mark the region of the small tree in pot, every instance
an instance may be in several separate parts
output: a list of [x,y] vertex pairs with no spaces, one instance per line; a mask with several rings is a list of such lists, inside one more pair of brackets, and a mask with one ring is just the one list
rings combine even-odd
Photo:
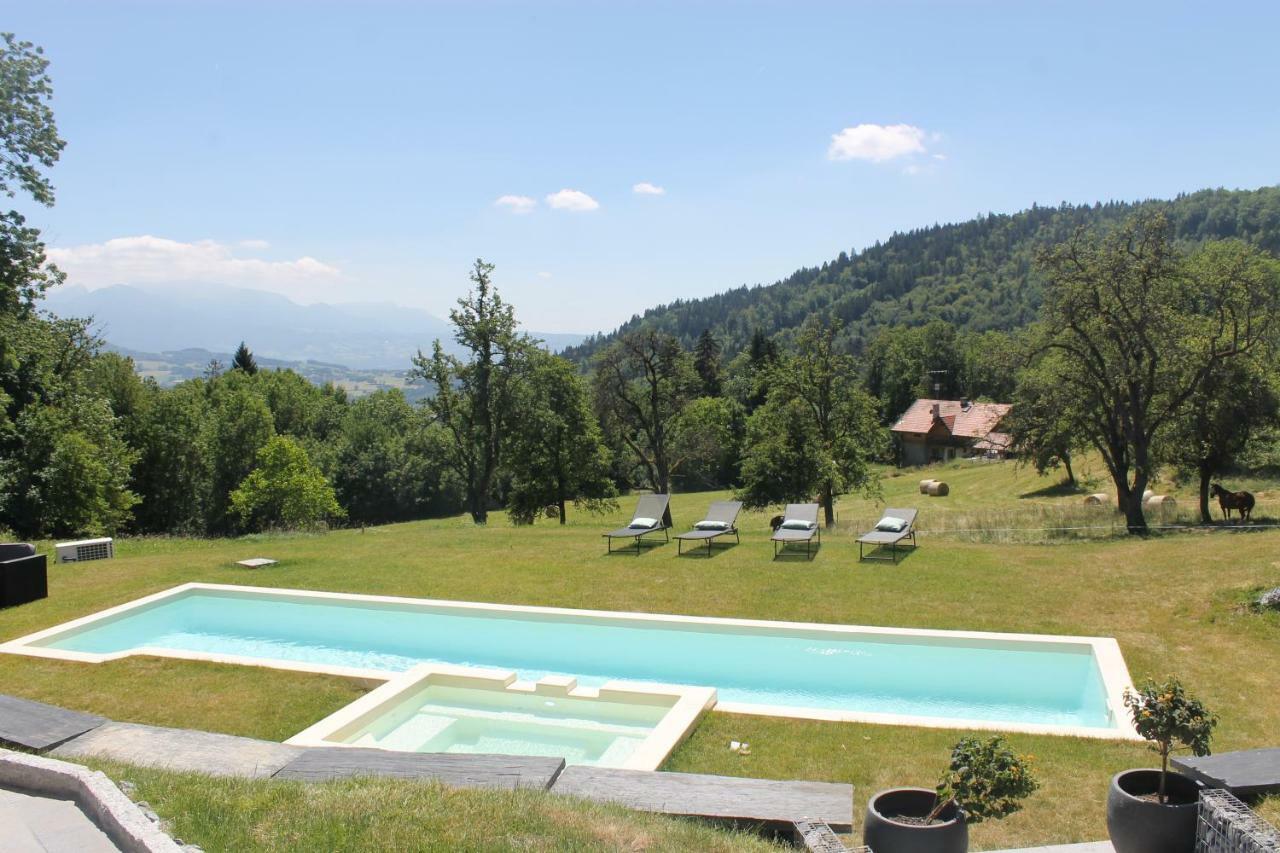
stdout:
[[967,737],[960,740],[953,749],[949,766],[934,790],[919,788],[890,789],[874,796],[869,803],[864,825],[864,843],[879,853],[964,853],[968,846],[967,824],[1005,817],[1021,808],[1021,801],[1039,787],[1030,771],[1030,757],[1016,755],[1000,735],[986,739]]
[[1170,677],[1161,684],[1148,680],[1137,692],[1126,690],[1124,701],[1137,732],[1161,758],[1161,769],[1140,769],[1124,771],[1113,777],[1108,798],[1108,826],[1113,845],[1119,853],[1174,853],[1193,850],[1198,789],[1194,781],[1168,769],[1169,756],[1177,749],[1186,749],[1198,756],[1209,755],[1211,736],[1218,719],[1198,700],[1188,695],[1178,679]]

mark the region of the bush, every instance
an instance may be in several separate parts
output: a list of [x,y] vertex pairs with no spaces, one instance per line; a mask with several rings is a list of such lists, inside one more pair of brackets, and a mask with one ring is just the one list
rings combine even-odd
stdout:
[[1000,735],[985,740],[968,737],[961,739],[953,749],[950,764],[936,788],[936,806],[927,818],[931,822],[953,801],[962,810],[968,823],[979,823],[986,819],[1000,819],[1020,809],[1022,800],[1037,790],[1038,786],[1030,771],[1030,756],[1017,756]]
[[1125,690],[1124,702],[1131,715],[1136,732],[1151,744],[1151,749],[1161,756],[1161,772],[1158,792],[1160,804],[1167,803],[1166,784],[1169,755],[1178,748],[1188,749],[1196,756],[1209,755],[1210,742],[1217,719],[1200,701],[1188,695],[1177,678],[1169,677],[1161,684],[1149,679],[1137,692]]
[[316,526],[327,519],[340,516],[344,513],[337,501],[332,487],[298,442],[288,436],[274,436],[257,454],[257,466],[230,496],[231,508],[244,524],[252,527],[297,529]]

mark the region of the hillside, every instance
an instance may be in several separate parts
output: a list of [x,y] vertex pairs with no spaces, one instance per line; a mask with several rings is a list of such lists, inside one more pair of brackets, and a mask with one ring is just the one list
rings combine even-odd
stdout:
[[596,336],[564,352],[570,358],[586,360],[618,334],[641,327],[656,327],[676,335],[687,347],[708,327],[719,337],[728,358],[743,348],[757,328],[770,335],[792,331],[814,312],[832,312],[844,320],[847,345],[856,353],[880,327],[900,324],[915,325],[939,318],[973,331],[1016,328],[1034,319],[1041,300],[1041,283],[1032,266],[1036,249],[1068,237],[1077,227],[1099,228],[1117,223],[1140,209],[1158,207],[1166,210],[1181,241],[1196,242],[1212,238],[1240,237],[1257,243],[1272,253],[1280,254],[1280,186],[1249,191],[1206,190],[1163,201],[1032,208],[1015,214],[991,214],[960,223],[933,226],[895,235],[860,252],[844,253],[820,266],[799,269],[789,277],[769,285],[746,286],[706,298],[679,301],[648,310],[611,333]]

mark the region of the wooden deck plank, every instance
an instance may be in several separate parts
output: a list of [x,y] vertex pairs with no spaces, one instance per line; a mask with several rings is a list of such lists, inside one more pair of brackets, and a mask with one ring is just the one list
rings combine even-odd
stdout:
[[770,780],[681,773],[634,771],[571,765],[562,772],[552,788],[552,792],[597,800],[615,802],[635,809],[734,822],[790,823],[807,818],[825,823],[838,833],[852,831],[853,786],[841,783]]
[[290,761],[275,774],[275,778],[314,781],[361,776],[381,776],[436,780],[453,787],[514,789],[521,788],[548,789],[564,767],[562,758],[471,754],[441,754],[398,752],[376,749],[335,747],[309,747]]
[[39,752],[44,752],[68,740],[98,727],[106,722],[105,718],[73,711],[42,703],[11,696],[0,694],[0,742]]
[[1280,791],[1280,748],[1265,748],[1221,753],[1201,757],[1185,756],[1173,758],[1171,762],[1174,768],[1211,787],[1227,789],[1238,797],[1247,797]]
[[139,765],[178,771],[200,772],[208,775],[266,778],[271,776],[305,748],[235,736],[183,729],[166,728],[127,723],[109,722],[63,744],[51,753],[55,757],[71,758],[97,756]]

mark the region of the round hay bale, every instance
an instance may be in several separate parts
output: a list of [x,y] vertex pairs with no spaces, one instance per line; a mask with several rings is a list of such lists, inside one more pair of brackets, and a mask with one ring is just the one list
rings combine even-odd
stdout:
[[1096,493],[1085,496],[1084,503],[1087,506],[1101,506],[1106,505],[1109,501],[1109,496],[1105,493]]
[[919,488],[920,494],[928,494],[928,490],[929,486],[937,481],[933,479],[924,479],[919,482]]
[[936,480],[929,484],[926,493],[930,496],[947,496],[949,493],[949,487],[945,482]]
[[1144,504],[1149,501],[1156,496],[1155,491],[1148,489],[1143,492],[1142,500]]
[[1170,510],[1176,507],[1176,501],[1172,496],[1164,495],[1154,495],[1144,501],[1145,508],[1155,510]]

